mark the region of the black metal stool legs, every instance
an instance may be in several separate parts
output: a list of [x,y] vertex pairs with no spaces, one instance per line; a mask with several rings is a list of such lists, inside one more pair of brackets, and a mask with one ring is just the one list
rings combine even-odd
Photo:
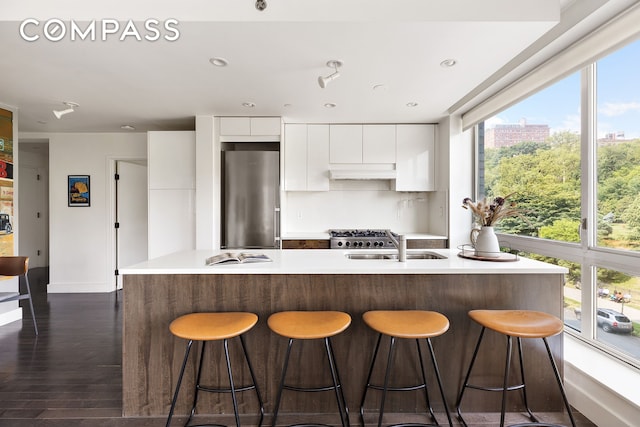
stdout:
[[[341,422],[343,427],[350,427],[347,405],[334,356],[332,345],[329,337],[324,337],[325,348],[330,368],[333,385],[324,387],[297,387],[286,385],[285,380],[293,342],[293,338],[289,338],[287,349],[285,354],[285,358],[274,408],[274,412],[272,422],[272,427],[276,427],[277,418],[281,401],[282,393],[284,389],[301,392],[316,392],[334,390],[340,415]],[[314,424],[301,424],[304,425],[316,425]]]
[[335,359],[330,337],[326,337],[324,340],[327,355],[330,367],[338,407],[340,414],[342,425],[347,427],[350,426],[348,409],[339,374],[337,364],[335,363]]
[[454,426],[453,425],[451,416],[447,404],[441,377],[433,348],[430,338],[427,338],[427,342],[431,357],[436,377],[444,407],[445,411],[448,421],[450,427]]
[[[258,426],[259,427],[262,425],[264,417],[264,406],[261,395],[259,391],[254,371],[251,363],[249,358],[245,343],[244,336],[241,335],[239,336],[244,354],[249,370],[253,385],[253,387],[255,390],[259,405],[260,415]],[[239,390],[244,392],[244,389]],[[250,389],[251,387],[247,388]]]
[[[200,355],[196,377],[194,395],[192,407],[187,420],[184,425],[185,427],[189,425],[195,413],[198,399],[199,391],[222,393],[231,393],[233,404],[236,426],[240,427],[240,420],[236,393],[251,390],[255,390],[260,408],[260,417],[258,426],[261,426],[264,418],[264,408],[262,399],[259,391],[254,373],[248,354],[243,337],[239,335],[245,359],[248,366],[252,382],[251,385],[236,387],[233,376],[228,347],[228,339],[224,339],[223,343],[230,387],[228,388],[213,388],[201,385],[201,377],[205,352],[206,341],[202,341]],[[189,355],[194,340],[190,340],[187,345],[184,357],[166,425],[166,427],[170,427],[171,422]]]
[[[394,361],[396,338],[391,336],[383,386],[371,384],[371,379],[380,345],[382,334],[379,334],[373,355],[360,407],[360,416],[362,425],[365,426],[364,413],[364,405],[369,388],[381,390],[382,394],[378,418],[378,427],[382,426],[383,417],[387,391],[410,391],[424,389],[427,409],[434,424],[430,425],[439,425],[430,402],[422,353],[418,339],[416,339],[417,350],[423,383],[417,385],[404,387],[389,387],[391,372]],[[428,337],[426,340],[438,384],[439,389],[443,402],[449,425],[452,426],[452,420],[447,405],[441,378],[432,345],[431,341]],[[406,426],[425,425],[416,423],[404,423],[400,425]]]
[[172,418],[181,384],[189,355],[193,342],[193,340],[189,340],[187,344],[185,354],[176,386],[169,413],[166,424],[166,427],[170,427]]
[[[512,425],[511,427],[524,427],[528,426],[549,427],[561,427],[556,424],[552,424],[539,421],[532,412],[529,406],[527,396],[522,347],[521,338],[517,337],[518,352],[521,378],[522,383],[510,386],[509,383],[509,374],[511,366],[512,350],[512,337],[507,335],[507,342],[505,366],[503,383],[502,387],[486,387],[469,384],[469,380],[483,337],[486,328],[484,326],[481,331],[461,390],[456,403],[456,409],[459,421],[466,427],[467,425],[462,415],[460,407],[465,390],[469,388],[486,391],[497,391],[502,392],[500,427],[504,427],[505,423],[507,391],[522,390],[522,394],[523,402],[531,422]],[[546,350],[567,411],[571,422],[572,427],[576,427],[575,421],[569,404],[559,372],[546,338],[542,338],[545,344]]]

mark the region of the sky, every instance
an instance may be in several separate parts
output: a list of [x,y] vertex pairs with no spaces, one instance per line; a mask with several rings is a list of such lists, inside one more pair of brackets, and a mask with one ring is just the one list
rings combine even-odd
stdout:
[[[603,58],[597,62],[597,132],[599,139],[608,133],[624,132],[624,139],[640,138],[640,39]],[[491,128],[498,124],[517,124],[524,118],[528,124],[549,124],[552,133],[560,131],[580,132],[580,71],[577,72],[496,115],[485,122],[486,128]]]

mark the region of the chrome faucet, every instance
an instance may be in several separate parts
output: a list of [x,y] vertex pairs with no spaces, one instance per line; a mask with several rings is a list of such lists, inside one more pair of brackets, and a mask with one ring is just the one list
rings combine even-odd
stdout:
[[406,251],[407,247],[406,240],[406,235],[398,235],[398,238],[396,239],[390,230],[385,230],[386,235],[392,242],[398,251],[398,258],[399,262],[406,262]]

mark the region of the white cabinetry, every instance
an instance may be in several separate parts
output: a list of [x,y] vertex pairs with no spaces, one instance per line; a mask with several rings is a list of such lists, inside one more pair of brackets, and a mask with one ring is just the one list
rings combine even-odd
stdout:
[[284,191],[329,191],[328,171],[329,155],[329,125],[285,124],[284,160]]
[[182,132],[148,132],[148,184],[149,188],[148,231],[148,255],[149,259],[179,251],[195,249],[195,132],[189,131]]
[[396,159],[396,125],[363,125],[362,152],[362,163],[395,163]]
[[362,125],[330,125],[330,163],[362,163]]
[[435,191],[435,125],[396,125],[396,191]]
[[396,145],[395,125],[330,125],[330,163],[335,164],[373,164],[394,163],[396,154],[395,143]]
[[328,169],[329,159],[329,125],[308,125],[307,138],[307,191],[329,191],[329,173]]
[[220,117],[220,136],[271,136],[280,135],[281,131],[281,121],[280,117]]

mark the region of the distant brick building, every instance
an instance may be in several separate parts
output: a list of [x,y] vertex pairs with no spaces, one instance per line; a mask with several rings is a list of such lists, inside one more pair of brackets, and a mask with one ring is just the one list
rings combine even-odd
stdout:
[[522,141],[541,142],[545,142],[550,135],[550,129],[548,125],[530,125],[526,124],[526,120],[522,119],[518,124],[497,125],[493,128],[485,129],[485,148],[499,148],[512,146]]

